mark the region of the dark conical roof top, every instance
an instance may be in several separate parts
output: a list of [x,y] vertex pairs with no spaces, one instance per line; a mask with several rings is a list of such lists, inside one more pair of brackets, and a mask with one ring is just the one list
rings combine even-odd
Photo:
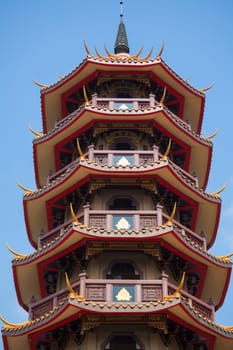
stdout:
[[[123,15],[121,12],[120,19],[120,23],[118,29],[117,37],[116,38],[114,50],[115,54],[124,53],[128,54],[130,50],[129,51],[129,47],[127,38],[126,29],[123,20]],[[123,3],[124,2],[119,3],[122,5]]]

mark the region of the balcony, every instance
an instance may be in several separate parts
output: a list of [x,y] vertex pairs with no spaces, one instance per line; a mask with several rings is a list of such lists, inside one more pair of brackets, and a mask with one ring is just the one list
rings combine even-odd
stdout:
[[[121,150],[123,151],[115,150],[95,150],[93,145],[88,146],[88,151],[85,155],[87,161],[100,165],[105,165],[109,167],[115,166],[116,167],[145,167],[149,164],[157,162],[162,156],[159,152],[158,147],[154,145],[152,151],[132,150]],[[77,158],[71,163],[59,170],[52,174],[49,174],[47,181],[49,183],[54,180],[59,176],[63,174],[66,170],[79,164],[81,158]],[[190,174],[178,166],[173,162],[170,161],[173,167],[192,184],[197,187],[198,185],[198,181],[197,177]]]
[[[175,292],[177,288],[176,286],[168,282],[168,276],[163,273],[160,280],[120,280],[102,279],[100,280],[87,278],[86,272],[79,275],[79,281],[75,282],[72,286],[75,292],[83,296],[88,301],[113,303],[122,302],[131,302],[136,303],[156,301],[161,301],[166,296]],[[60,291],[39,301],[34,301],[30,303],[29,310],[29,318],[33,320],[47,313],[57,306],[61,300],[67,298],[69,294],[67,288]],[[189,305],[203,317],[208,319],[214,322],[214,306],[206,303],[193,296],[185,291],[181,291],[181,298],[186,301]]]
[[124,111],[131,110],[142,110],[147,109],[153,107],[158,103],[155,99],[155,96],[152,94],[149,95],[149,98],[106,98],[98,97],[98,95],[93,93],[92,98],[91,105],[94,107],[112,110],[120,110]]
[[[157,205],[155,210],[92,210],[89,204],[88,204],[83,207],[83,212],[78,215],[79,222],[89,227],[108,230],[119,231],[123,233],[126,230],[132,230],[137,231],[155,228],[166,223],[169,218],[167,214],[163,212],[163,208],[161,205]],[[173,220],[174,225],[180,230],[182,236],[198,245],[201,249],[206,250],[206,239],[181,224],[177,221]],[[45,245],[56,238],[70,226],[71,229],[72,225],[72,220],[68,220],[66,223],[46,233],[41,233],[39,236],[39,247]]]

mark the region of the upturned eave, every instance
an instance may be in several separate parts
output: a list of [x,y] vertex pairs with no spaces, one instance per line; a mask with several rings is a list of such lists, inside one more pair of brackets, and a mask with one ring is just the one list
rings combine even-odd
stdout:
[[12,327],[6,326],[2,328],[4,345],[6,350],[14,350],[17,348],[22,348],[25,350],[31,350],[29,339],[33,340],[33,334],[39,335],[45,333],[47,329],[55,329],[72,320],[80,318],[82,314],[91,315],[112,315],[117,314],[118,316],[122,313],[125,315],[130,315],[165,313],[173,320],[180,323],[186,327],[189,327],[197,333],[202,335],[209,339],[214,343],[213,350],[217,350],[222,349],[227,350],[231,350],[233,345],[233,336],[232,329],[218,324],[214,322],[204,318],[185,301],[178,297],[168,301],[162,300],[157,302],[141,303],[108,303],[85,301],[81,301],[76,298],[71,297],[68,299],[61,300],[58,305],[51,311],[45,315],[33,321],[27,321],[20,325]]
[[85,106],[72,113],[57,124],[55,128],[45,135],[41,137],[34,139],[33,145],[34,163],[36,182],[39,188],[45,185],[48,173],[56,171],[55,157],[54,150],[58,145],[66,139],[77,136],[98,122],[124,122],[150,122],[159,126],[167,131],[173,137],[185,143],[190,150],[189,172],[197,175],[200,187],[205,189],[208,180],[212,156],[212,143],[210,139],[202,137],[192,131],[188,125],[172,113],[164,106],[156,106],[143,110],[130,110],[123,112],[120,110],[111,110],[90,106]]
[[51,130],[54,126],[58,117],[62,115],[61,96],[68,90],[77,85],[83,86],[95,76],[101,73],[113,73],[111,74],[122,73],[153,74],[163,82],[164,86],[168,85],[184,97],[184,101],[183,120],[190,120],[193,129],[196,133],[200,133],[204,111],[205,95],[204,90],[199,90],[193,87],[178,75],[160,58],[149,59],[140,61],[140,60],[128,57],[127,59],[121,57],[115,58],[101,57],[97,58],[92,56],[84,59],[73,71],[57,82],[51,85],[41,89],[41,102],[42,114],[43,132],[46,133]]
[[62,230],[58,236],[49,243],[45,244],[38,250],[24,257],[15,258],[12,262],[14,279],[18,300],[21,306],[27,310],[29,301],[32,294],[38,300],[44,297],[43,292],[44,288],[43,283],[43,279],[40,274],[41,269],[40,265],[46,266],[49,262],[57,259],[62,256],[63,252],[67,252],[77,248],[83,242],[90,240],[110,241],[135,242],[139,240],[146,242],[159,241],[184,259],[192,259],[194,265],[200,265],[200,268],[203,272],[200,283],[201,288],[197,295],[204,300],[208,301],[210,298],[215,301],[217,309],[221,306],[223,302],[228,288],[232,265],[230,259],[226,259],[214,256],[204,250],[195,242],[188,237],[174,224],[164,225],[151,229],[139,231],[131,230],[118,231],[114,230],[98,229],[74,224],[69,226],[64,230]]
[[[44,232],[47,232],[49,228],[48,215],[48,206],[51,201],[66,193],[79,184],[87,181],[92,177],[129,177],[137,177],[142,176],[155,178],[160,182],[164,183],[176,192],[181,194],[195,203],[198,211],[193,229],[197,232],[205,231],[208,248],[213,244],[216,236],[218,225],[221,206],[221,200],[219,196],[214,194],[210,194],[205,192],[192,183],[167,160],[160,160],[154,163],[149,164],[145,166],[123,167],[108,166],[103,164],[98,164],[87,161],[80,160],[80,162],[76,163],[63,174],[51,183],[41,189],[25,193],[23,201],[25,220],[29,240],[33,246],[37,246],[39,232],[43,229]],[[207,222],[206,217],[211,217],[213,220]],[[40,217],[40,222],[36,219]]]

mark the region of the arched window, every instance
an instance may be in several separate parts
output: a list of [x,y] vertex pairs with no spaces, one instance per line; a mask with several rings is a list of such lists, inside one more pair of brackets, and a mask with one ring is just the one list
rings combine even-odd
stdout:
[[131,198],[127,197],[117,197],[119,198],[114,198],[109,204],[109,209],[112,210],[136,210],[136,205],[135,201]]
[[135,144],[128,139],[129,138],[122,138],[124,137],[116,139],[112,144],[111,147],[112,150],[134,150],[136,149]]
[[127,92],[118,92],[116,96],[116,98],[132,98],[132,96]]
[[128,262],[117,262],[113,264],[110,269],[107,273],[106,275],[107,279],[114,279],[127,280],[127,279],[131,280],[140,279],[140,274],[139,272],[132,263]]
[[104,347],[104,350],[143,350],[143,348],[142,346],[134,336],[125,334],[127,335],[116,335],[111,338]]

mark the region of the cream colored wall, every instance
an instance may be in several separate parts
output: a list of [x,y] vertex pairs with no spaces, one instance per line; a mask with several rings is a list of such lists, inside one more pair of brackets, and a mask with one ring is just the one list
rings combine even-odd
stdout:
[[[94,279],[106,279],[106,273],[114,262],[119,261],[123,261],[132,263],[139,272],[141,277],[140,279],[148,280],[161,279],[161,272],[158,268],[156,262],[156,258],[150,255],[145,254],[142,252],[131,252],[127,251],[115,252],[109,251],[111,252],[104,252],[100,254],[93,256],[90,261],[86,270],[87,278]],[[58,276],[57,287],[57,291],[67,287],[64,274],[62,271]],[[79,278],[79,274],[82,272],[77,264],[74,269],[70,278],[71,283],[76,282]],[[169,269],[165,272],[168,276],[168,282],[169,282],[177,286],[179,285],[180,281],[176,281]],[[186,291],[186,285],[182,288]]]
[[67,347],[66,350],[103,350],[105,345],[110,339],[113,334],[122,333],[124,334],[129,333],[136,338],[139,343],[143,345],[143,350],[167,350],[165,349],[174,350],[180,350],[174,338],[167,349],[161,340],[160,335],[155,331],[157,330],[147,326],[128,325],[120,326],[101,326],[91,331],[86,333],[86,336],[81,346],[71,347]]
[[121,260],[122,261],[132,262],[142,275],[141,279],[159,279],[161,274],[156,266],[154,258],[150,256],[143,253],[127,252],[121,251],[123,252],[105,252],[101,254],[94,256],[91,260],[89,264],[87,269],[87,273],[89,278],[94,278],[101,279],[105,278],[107,270],[113,262]]
[[155,210],[154,205],[152,200],[150,196],[144,189],[132,190],[128,191],[126,186],[126,188],[124,189],[102,189],[98,191],[97,191],[91,204],[91,209],[94,210],[105,210],[108,208],[108,204],[112,201],[111,200],[117,197],[129,197],[135,200],[137,206],[137,210]]
[[123,140],[127,140],[133,144],[135,149],[138,150],[142,150],[145,145],[149,151],[151,148],[149,141],[145,134],[141,132],[142,133],[136,133],[132,131],[122,130],[118,130],[120,131],[114,131],[107,133],[99,135],[98,136],[95,145],[95,149],[98,149],[111,150],[111,145],[116,141]]

